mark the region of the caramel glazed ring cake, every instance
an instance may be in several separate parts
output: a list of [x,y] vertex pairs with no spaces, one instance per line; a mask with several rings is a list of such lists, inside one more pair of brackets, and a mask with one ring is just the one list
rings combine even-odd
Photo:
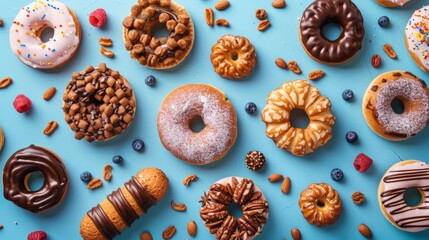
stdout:
[[[131,58],[136,59],[140,64],[150,68],[159,69],[165,69],[174,67],[183,61],[190,52],[193,46],[194,40],[194,28],[192,20],[184,7],[170,0],[139,0],[138,3],[132,6],[130,15],[123,20],[123,35],[126,50],[130,51]],[[169,33],[166,37],[159,38],[152,36],[152,29],[159,23],[164,24]]]
[[[368,125],[375,133],[384,138],[389,140],[396,141],[407,139],[417,134],[425,128],[429,120],[429,91],[425,82],[409,72],[399,71],[390,71],[382,74],[375,78],[368,87],[363,98],[362,106],[363,114]],[[398,99],[404,104],[404,109],[402,113],[395,113],[392,108],[391,104],[394,99]]]
[[73,73],[72,78],[67,86],[63,96],[63,110],[66,122],[75,133],[75,139],[79,139],[85,138],[88,142],[108,140],[122,133],[131,123],[134,118],[136,106],[135,94],[128,82],[119,72],[106,67],[106,64],[102,63],[96,68],[89,66],[83,71]]
[[[319,147],[328,143],[332,136],[332,128],[335,123],[335,116],[332,115],[331,108],[331,103],[329,99],[320,95],[319,90],[311,85],[305,80],[296,80],[291,82],[287,82],[283,84],[277,89],[271,92],[267,98],[266,105],[261,114],[262,121],[266,123],[266,135],[272,139],[278,147],[286,150],[294,155],[301,156],[311,153]],[[294,108],[303,109],[306,113],[310,121],[306,129],[296,128],[291,125],[290,118],[290,113]]]

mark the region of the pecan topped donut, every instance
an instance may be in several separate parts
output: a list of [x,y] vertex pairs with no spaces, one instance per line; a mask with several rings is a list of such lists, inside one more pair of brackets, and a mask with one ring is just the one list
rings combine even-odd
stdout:
[[106,67],[106,64],[102,63],[96,69],[92,66],[87,67],[84,71],[72,73],[72,78],[67,86],[63,96],[63,109],[66,121],[75,133],[75,139],[80,139],[84,138],[89,142],[107,140],[116,136],[123,132],[133,120],[136,108],[135,95],[130,85],[124,77],[119,72]]
[[[184,60],[191,50],[193,46],[194,38],[194,29],[192,21],[185,8],[180,5],[169,0],[139,0],[138,3],[132,6],[130,15],[123,20],[123,35],[126,50],[130,51],[131,58],[135,59],[141,64],[147,67],[157,69],[162,69],[171,68],[177,65]],[[164,24],[169,33],[167,36],[158,38],[153,35],[153,28],[159,24]]]

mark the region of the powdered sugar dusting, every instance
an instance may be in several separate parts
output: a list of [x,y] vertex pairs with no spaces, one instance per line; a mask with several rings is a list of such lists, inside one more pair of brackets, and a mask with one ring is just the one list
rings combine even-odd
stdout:
[[[162,104],[158,116],[158,129],[161,140],[164,146],[174,155],[179,158],[194,164],[206,164],[218,159],[230,148],[236,136],[236,117],[235,112],[231,104],[224,99],[226,98],[220,91],[212,91],[215,89],[209,85],[199,84],[190,84],[178,88],[168,95]],[[200,115],[206,127],[201,131],[197,133],[192,131],[189,126],[191,120]]]
[[[409,137],[415,135],[425,128],[429,118],[429,98],[421,84],[415,80],[406,78],[402,78],[395,81],[391,81],[382,86],[376,98],[376,111],[378,115],[378,121],[385,130],[386,132],[400,134]],[[391,107],[391,101],[397,97],[402,98],[405,103],[405,111],[400,114],[396,114]]]

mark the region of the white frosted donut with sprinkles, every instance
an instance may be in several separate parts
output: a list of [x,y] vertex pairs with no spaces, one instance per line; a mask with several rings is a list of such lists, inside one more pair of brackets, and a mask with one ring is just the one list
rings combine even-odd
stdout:
[[[53,0],[37,0],[22,8],[14,20],[10,32],[10,44],[13,51],[23,63],[34,68],[43,69],[53,69],[61,66],[71,59],[77,50],[80,44],[81,34],[81,28],[80,23],[76,15],[63,3]],[[41,38],[42,32],[48,28],[52,28],[54,32],[53,36],[47,42],[43,42]]]
[[421,69],[429,73],[429,6],[425,6],[415,11],[407,23],[405,29],[405,41],[407,49],[412,58]]

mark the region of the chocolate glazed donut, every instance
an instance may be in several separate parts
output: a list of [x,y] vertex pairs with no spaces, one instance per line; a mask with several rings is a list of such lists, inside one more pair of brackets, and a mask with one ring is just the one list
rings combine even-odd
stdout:
[[[351,59],[361,49],[364,36],[363,18],[357,6],[350,0],[316,0],[305,10],[300,22],[300,34],[301,42],[305,50],[313,59],[322,63],[334,65],[344,63]],[[341,34],[337,39],[332,41],[326,38],[322,32],[322,28],[329,23],[335,23],[339,25],[341,29]]]
[[[68,189],[68,175],[62,161],[57,155],[46,148],[31,145],[28,147],[17,151],[9,158],[5,165],[3,172],[3,177],[4,197],[19,206],[27,210],[35,213],[47,211],[55,207],[62,201],[66,194]],[[36,191],[31,191],[28,186],[29,175],[36,172],[42,172],[44,179],[43,187]]]

